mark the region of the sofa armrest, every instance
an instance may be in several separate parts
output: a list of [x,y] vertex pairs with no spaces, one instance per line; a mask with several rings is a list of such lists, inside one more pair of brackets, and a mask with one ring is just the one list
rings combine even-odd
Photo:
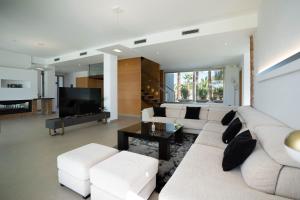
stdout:
[[154,114],[153,108],[151,106],[150,108],[146,108],[142,110],[142,121],[149,122],[153,121],[152,120],[152,118]]

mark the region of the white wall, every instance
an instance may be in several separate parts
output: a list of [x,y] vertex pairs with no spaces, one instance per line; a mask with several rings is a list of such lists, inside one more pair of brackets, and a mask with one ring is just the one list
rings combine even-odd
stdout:
[[[296,49],[300,50],[300,28],[299,24],[300,14],[299,10],[300,6],[300,0],[264,0],[259,11],[257,31],[254,38],[255,40],[255,53],[254,58],[256,72],[268,66],[275,61],[288,54]],[[300,129],[300,117],[299,119],[300,107],[299,103],[300,95],[300,91],[299,87],[300,81],[300,71],[297,71],[292,73],[280,76],[259,82],[258,80],[259,76],[256,76],[255,81],[255,85],[254,104],[255,108],[273,116],[290,126],[297,129]],[[300,59],[282,67],[282,69],[292,67],[298,68],[300,70]],[[274,71],[268,73],[276,73]]]
[[56,112],[57,108],[57,89],[55,71],[54,67],[48,67],[47,72],[46,70],[44,75],[45,89],[45,98],[54,98],[53,101],[53,112]]
[[118,64],[117,56],[109,54],[104,54],[104,107],[109,111],[111,116],[110,119],[113,120],[118,119],[118,87],[117,89],[118,81],[118,74],[117,70]]
[[30,88],[0,88],[0,100],[15,100],[30,99],[37,98],[38,93],[37,76],[38,78],[37,71],[26,69],[31,67],[31,56],[4,50],[0,50],[0,79],[16,80],[20,80],[24,81],[29,82]]
[[242,87],[242,105],[245,106],[249,106],[251,103],[251,83],[250,76],[251,78],[250,72],[251,74],[250,65],[250,54],[249,52],[244,54],[243,58],[242,69],[243,67],[242,74],[242,86],[239,87]]
[[27,68],[31,67],[31,56],[23,54],[11,52],[11,51],[0,50],[0,67],[14,67],[23,68]]
[[0,67],[0,82],[2,80],[1,79],[16,80],[20,80],[24,81],[29,82],[29,88],[0,88],[0,100],[17,100],[30,99],[37,98],[38,91],[37,88],[37,71],[33,70],[22,69],[10,68]]
[[38,93],[37,91],[38,97],[42,95],[42,84],[41,75],[41,71],[37,71],[37,89]]
[[239,105],[239,74],[240,68],[237,66],[226,66],[224,70],[224,104],[227,105],[235,105],[235,106]]

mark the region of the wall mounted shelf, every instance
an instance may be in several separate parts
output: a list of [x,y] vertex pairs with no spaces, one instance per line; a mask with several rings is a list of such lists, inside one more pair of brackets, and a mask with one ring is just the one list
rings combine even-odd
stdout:
[[18,80],[2,79],[1,80],[1,88],[13,88],[11,89],[20,88],[31,88],[31,84],[30,81]]

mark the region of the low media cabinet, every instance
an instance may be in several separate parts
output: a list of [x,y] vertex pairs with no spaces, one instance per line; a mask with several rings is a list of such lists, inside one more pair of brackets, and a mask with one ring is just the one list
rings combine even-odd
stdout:
[[[110,118],[110,112],[102,112],[100,113],[88,115],[76,116],[72,116],[63,118],[59,118],[47,119],[45,123],[47,129],[48,127],[49,131],[49,135],[53,136],[58,134],[63,135],[64,133],[64,128],[66,127],[80,124],[95,121],[100,121],[105,120],[106,123],[107,121],[107,119]],[[56,129],[62,129],[61,133],[57,133]],[[52,132],[53,129],[53,134]]]

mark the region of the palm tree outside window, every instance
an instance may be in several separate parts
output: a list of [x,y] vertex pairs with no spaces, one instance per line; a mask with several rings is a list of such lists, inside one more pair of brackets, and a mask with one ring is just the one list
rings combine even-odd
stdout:
[[174,88],[175,95],[174,100],[176,102],[190,102],[194,101],[201,102],[210,102],[208,101],[219,103],[223,103],[224,89],[224,71],[223,67],[218,69],[213,69],[197,71],[190,72],[186,72],[166,73],[171,76],[167,76],[168,80],[166,78],[166,85],[171,88]]

